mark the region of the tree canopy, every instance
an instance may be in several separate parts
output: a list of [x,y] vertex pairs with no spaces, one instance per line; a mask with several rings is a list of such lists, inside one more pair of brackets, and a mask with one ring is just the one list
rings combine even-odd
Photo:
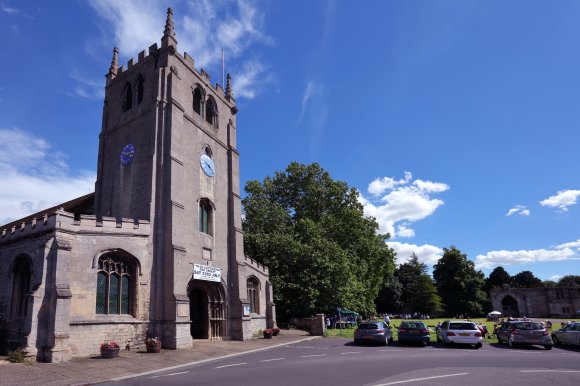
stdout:
[[444,254],[438,261],[434,267],[433,275],[441,297],[444,304],[444,308],[447,315],[468,314],[472,316],[483,314],[482,306],[486,300],[486,296],[482,289],[484,284],[484,276],[482,272],[475,270],[473,262],[467,259],[467,256],[454,246],[450,248],[444,248]]
[[441,310],[441,299],[437,292],[437,289],[431,277],[427,273],[427,267],[425,263],[420,262],[417,256],[413,253],[407,262],[401,264],[396,272],[396,274],[402,287],[402,294],[401,299],[405,312],[418,312],[423,314],[434,315],[438,314]]
[[530,288],[539,288],[543,287],[542,280],[538,278],[530,271],[523,271],[512,277],[511,285],[515,287]]
[[358,200],[358,192],[341,181],[336,181],[316,163],[308,165],[292,162],[285,171],[275,173],[274,177],[267,177],[262,181],[249,181],[245,187],[247,195],[243,200],[244,217],[243,222],[245,251],[248,255],[269,267],[279,320],[310,315],[316,312],[333,313],[337,307],[349,308],[366,314],[375,313],[375,300],[386,276],[394,270],[394,251],[385,245],[388,235],[378,234],[378,224],[373,218],[365,217],[362,206]]

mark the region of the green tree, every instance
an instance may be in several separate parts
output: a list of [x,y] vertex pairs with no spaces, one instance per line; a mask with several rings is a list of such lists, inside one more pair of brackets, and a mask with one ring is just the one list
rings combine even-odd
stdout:
[[498,266],[490,273],[489,277],[485,279],[485,283],[484,288],[487,294],[489,295],[491,288],[500,287],[505,284],[510,284],[512,278],[509,274],[502,266]]
[[480,271],[476,271],[473,262],[467,259],[467,256],[454,246],[448,248],[444,248],[444,254],[438,261],[434,267],[433,275],[447,315],[466,314],[473,316],[477,316],[483,313],[482,307],[486,300],[485,292],[483,291],[484,279],[484,274]]
[[394,270],[394,251],[385,245],[388,235],[378,235],[378,225],[375,220],[364,216],[362,206],[358,200],[358,192],[343,182],[334,180],[316,163],[308,165],[292,162],[284,172],[278,172],[272,177],[266,177],[263,182],[251,181],[246,184],[247,196],[243,199],[244,215],[243,225],[245,250],[248,255],[269,267],[278,316],[280,320],[310,315],[316,312],[334,313],[337,306],[348,308],[367,314],[375,313],[375,300],[386,276]]
[[441,299],[437,292],[437,289],[432,279],[427,273],[427,267],[425,263],[420,262],[417,256],[413,253],[407,262],[400,265],[396,273],[402,286],[402,294],[401,298],[403,309],[408,312],[417,312],[432,315],[436,315],[440,313],[441,309]]
[[511,285],[515,287],[530,288],[542,288],[542,280],[538,278],[530,271],[522,271],[512,277]]
[[400,310],[402,306],[401,298],[402,292],[402,286],[397,277],[393,273],[389,272],[384,279],[382,287],[379,292],[377,299],[375,301],[376,309],[378,313],[394,313]]
[[580,276],[578,275],[567,275],[559,279],[558,284],[558,286],[568,286],[571,284],[569,283],[574,283],[578,285],[580,285]]

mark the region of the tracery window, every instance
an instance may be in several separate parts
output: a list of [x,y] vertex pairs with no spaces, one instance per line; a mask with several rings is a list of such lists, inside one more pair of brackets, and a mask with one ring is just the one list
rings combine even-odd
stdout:
[[124,90],[124,92],[123,111],[128,111],[132,106],[132,89],[131,84],[127,83]]
[[193,93],[193,109],[196,113],[201,115],[202,94],[198,87],[196,87]]
[[206,115],[205,118],[208,123],[214,126],[216,126],[217,121],[216,116],[216,108],[215,103],[212,99],[208,98],[206,104],[206,112],[205,110]]
[[142,76],[139,76],[136,83],[137,95],[137,104],[139,104],[143,101],[144,91],[144,80]]
[[98,264],[96,301],[96,314],[132,314],[132,306],[134,290],[135,264],[125,259],[115,255],[105,255],[99,259]]
[[247,297],[249,302],[250,308],[250,312],[253,313],[259,314],[259,283],[257,279],[252,277],[247,280]]

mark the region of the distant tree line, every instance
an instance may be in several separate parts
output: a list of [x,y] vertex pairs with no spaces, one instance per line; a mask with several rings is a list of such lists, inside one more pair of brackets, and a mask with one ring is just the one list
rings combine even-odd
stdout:
[[308,165],[293,162],[286,169],[261,181],[250,181],[244,186],[247,194],[243,201],[244,248],[247,254],[269,268],[278,320],[285,321],[292,317],[303,317],[318,313],[335,314],[338,307],[351,309],[368,316],[377,313],[417,313],[435,316],[443,315],[452,316],[459,314],[479,316],[491,311],[490,289],[507,284],[514,287],[550,287],[564,284],[572,280],[580,285],[580,276],[565,276],[557,282],[540,280],[529,270],[510,276],[503,267],[496,267],[487,278],[455,245],[445,249],[442,256],[433,267],[433,277],[428,274],[428,267],[414,254],[404,263],[396,265],[396,253],[386,245],[389,235],[380,234],[376,219],[364,216],[358,192],[341,181],[336,181],[316,163]]

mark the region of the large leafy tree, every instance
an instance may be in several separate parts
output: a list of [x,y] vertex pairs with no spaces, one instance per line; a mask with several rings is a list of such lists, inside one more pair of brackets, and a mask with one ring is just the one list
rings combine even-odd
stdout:
[[400,265],[396,274],[402,286],[402,294],[401,298],[403,305],[403,309],[408,312],[417,312],[425,314],[434,315],[438,314],[441,310],[441,299],[431,277],[427,273],[427,267],[425,263],[420,262],[417,256],[413,253],[407,262]]
[[512,277],[511,283],[514,287],[531,288],[538,288],[543,287],[542,280],[538,278],[530,271],[522,271]]
[[496,287],[500,287],[505,284],[510,284],[512,278],[506,270],[501,266],[495,268],[485,280],[484,288],[488,295],[491,289]]
[[319,312],[331,313],[339,306],[369,314],[375,312],[375,300],[386,276],[394,270],[394,251],[385,245],[388,235],[378,235],[378,225],[375,220],[364,216],[362,206],[358,200],[358,192],[343,182],[334,180],[316,163],[308,165],[293,162],[285,170],[263,180],[247,182],[245,189],[248,195],[243,199],[244,213],[244,246],[247,254],[270,268],[270,276],[274,290],[274,297],[279,320],[286,320],[292,316],[300,317]]
[[444,254],[438,261],[434,268],[433,275],[440,295],[444,304],[444,309],[447,315],[468,314],[471,316],[481,315],[483,312],[483,306],[486,300],[486,296],[483,290],[484,280],[484,274],[480,271],[476,271],[473,261],[468,260],[467,256],[454,246],[448,248],[444,248]]
[[400,310],[403,304],[401,300],[402,292],[402,286],[397,276],[390,272],[384,279],[382,287],[379,292],[377,299],[375,301],[376,309],[378,313],[394,313]]
[[572,283],[573,284],[574,283],[578,285],[580,285],[580,276],[578,275],[567,275],[561,278],[560,278],[557,284],[559,286],[568,286]]

